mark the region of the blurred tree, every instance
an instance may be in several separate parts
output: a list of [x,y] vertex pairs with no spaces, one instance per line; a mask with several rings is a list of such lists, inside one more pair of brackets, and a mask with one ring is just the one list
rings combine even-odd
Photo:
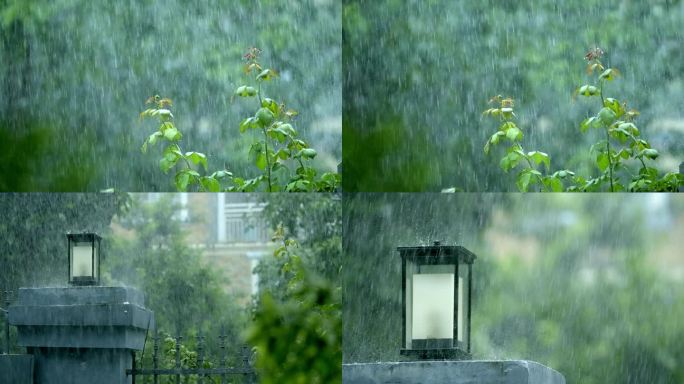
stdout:
[[[341,196],[336,194],[276,194],[272,195],[262,195],[261,199],[267,203],[263,214],[274,233],[281,225],[287,237],[296,240],[302,246],[298,252],[302,257],[306,266],[312,269],[312,273],[320,275],[324,278],[337,283],[341,266],[342,216]],[[268,258],[258,267],[261,278],[262,289],[271,290],[279,286],[284,286],[283,282],[278,282],[276,275],[269,275],[274,278],[264,278],[266,274],[278,271],[283,265],[276,260]],[[268,263],[276,263],[270,267]]]
[[282,247],[275,251],[274,256],[285,261],[279,272],[287,282],[286,286],[280,287],[279,299],[275,299],[276,291],[265,290],[255,311],[254,322],[249,331],[247,338],[254,345],[257,352],[256,366],[259,370],[261,382],[265,384],[285,383],[302,384],[342,383],[341,368],[342,352],[341,341],[342,323],[339,288],[327,280],[319,278],[306,267],[296,252],[298,245],[294,240],[283,240],[284,230],[281,229],[276,235],[283,243]]
[[[679,319],[684,315],[683,285],[681,281],[672,280],[655,271],[648,256],[654,240],[649,238],[644,218],[644,199],[619,198],[569,199],[575,204],[570,208],[578,220],[570,225],[540,227],[532,234],[544,247],[543,260],[529,260],[513,249],[507,259],[492,264],[491,277],[486,288],[489,294],[483,296],[473,321],[481,356],[495,355],[501,358],[526,358],[539,361],[561,371],[569,382],[596,383],[616,382],[635,383],[679,383],[684,376],[684,371],[676,364],[684,355],[684,348],[673,342],[684,335]],[[525,210],[527,217],[553,217],[549,210],[557,212],[569,209],[556,202],[547,201],[535,206],[518,199],[516,211]],[[625,205],[633,208],[625,211]]]
[[[222,330],[227,334],[226,352],[229,364],[241,364],[239,353],[241,346],[246,342],[242,336],[247,323],[248,309],[238,304],[238,299],[225,292],[224,287],[228,278],[211,265],[204,262],[200,251],[190,247],[180,222],[176,215],[179,208],[173,201],[173,195],[163,193],[158,201],[145,204],[140,196],[134,200],[128,214],[120,218],[116,223],[121,226],[110,242],[108,256],[103,263],[103,275],[107,282],[134,286],[145,293],[146,306],[154,311],[156,329],[162,339],[162,357],[170,336],[182,336],[184,347],[182,351],[185,367],[197,366],[197,341],[195,337],[201,331],[206,338],[205,350],[209,361],[218,362],[219,351],[218,336]],[[152,363],[152,342],[147,342],[145,354],[139,354],[137,359],[145,358],[143,364],[149,367]],[[162,360],[163,365],[175,361],[174,352],[169,352],[168,358]],[[154,334],[152,329],[148,339]]]
[[155,317],[158,328],[174,335],[178,332],[193,332],[201,328],[204,332],[213,331],[216,336],[222,323],[233,334],[231,338],[236,341],[235,335],[245,323],[247,311],[237,306],[237,299],[226,294],[222,288],[227,278],[210,265],[206,265],[202,260],[201,252],[189,247],[185,234],[177,217],[178,206],[173,203],[172,195],[163,195],[158,202],[144,203],[135,199],[129,213],[117,222],[127,231],[112,239],[108,257],[103,268],[108,279],[114,282],[132,285],[146,293],[146,305],[155,312]]
[[257,348],[257,366],[260,370],[260,379],[265,383],[341,383],[342,323],[339,274],[341,269],[342,209],[339,195],[327,194],[263,194],[260,198],[267,203],[263,214],[275,232],[274,240],[283,244],[271,257],[262,259],[255,270],[259,275],[259,290],[262,294],[255,303],[254,322],[248,333],[248,339]]

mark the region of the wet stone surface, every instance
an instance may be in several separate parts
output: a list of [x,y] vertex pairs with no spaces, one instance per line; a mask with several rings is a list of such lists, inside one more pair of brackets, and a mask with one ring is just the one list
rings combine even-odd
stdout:
[[370,363],[343,364],[343,383],[348,384],[472,384],[478,383],[497,384],[565,384],[565,378],[557,371],[536,362],[521,360],[506,360],[504,361],[430,361],[408,362]]

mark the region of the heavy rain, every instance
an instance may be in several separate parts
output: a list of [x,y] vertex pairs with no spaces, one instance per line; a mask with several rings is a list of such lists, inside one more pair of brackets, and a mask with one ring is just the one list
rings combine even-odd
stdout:
[[[241,133],[241,122],[256,112],[255,98],[247,99],[235,94],[241,85],[255,86],[254,76],[245,73],[245,56],[252,47],[260,49],[260,65],[278,74],[262,86],[263,95],[299,113],[291,123],[299,137],[318,153],[311,166],[318,171],[335,171],[341,158],[341,35],[341,2],[329,0],[274,1],[167,1],[9,0],[0,2],[0,35],[3,41],[0,68],[0,191],[97,191],[111,189],[126,191],[176,191],[173,172],[166,174],[159,168],[162,151],[158,144],[142,154],[141,145],[157,128],[156,124],[138,119],[149,97],[157,95],[171,100],[175,126],[183,135],[177,139],[183,151],[206,154],[207,175],[224,169],[245,180],[261,174],[254,162],[257,151],[250,144],[261,137],[259,131]],[[190,156],[193,170],[203,173],[198,156]]]
[[[343,136],[346,191],[438,191],[442,190],[503,192],[520,190],[518,174],[531,167],[546,177],[563,170],[570,170],[542,183],[534,176],[528,190],[564,190],[572,186],[588,190],[658,190],[630,184],[638,175],[641,165],[636,157],[645,153],[644,166],[660,178],[677,173],[684,158],[684,119],[682,113],[684,61],[681,21],[684,16],[684,2],[675,0],[639,1],[620,0],[516,1],[348,1],[343,2]],[[613,186],[603,180],[589,182],[607,173],[607,157],[599,157],[605,146],[605,129],[597,122],[584,133],[582,122],[598,113],[603,104],[598,91],[585,95],[578,91],[584,85],[599,84],[598,76],[608,69],[617,69],[604,75],[603,97],[617,100],[614,106],[619,118],[611,131]],[[509,116],[523,134],[509,132],[486,156],[483,146],[499,130],[505,116],[482,116],[485,110],[499,107],[498,101],[487,103],[496,95],[512,99],[515,116]],[[641,114],[633,119],[640,135],[656,152],[630,148],[617,128],[620,121],[630,122],[631,116],[619,107],[627,102],[625,111],[635,110]],[[521,153],[541,152],[549,157],[549,167],[541,154],[532,154],[529,164],[517,154],[512,170],[505,171],[502,159],[517,143],[523,147]],[[586,72],[594,49],[599,48],[601,65],[594,67],[593,75]],[[623,146],[636,153],[620,152]]]
[[[684,45],[682,0],[527,0],[203,0],[0,0],[0,383],[70,384],[111,383],[414,384],[491,383],[684,384],[684,198],[674,192],[684,192]],[[528,194],[511,192],[602,192]]]
[[[115,382],[97,381],[89,370],[106,371],[117,360],[109,356],[96,364],[87,358],[94,343],[101,348],[118,317],[107,318],[97,337],[88,338],[96,320],[85,315],[66,318],[63,312],[83,304],[78,292],[104,292],[123,287],[141,292],[145,300],[124,299],[123,305],[136,304],[154,313],[137,326],[141,336],[136,349],[136,367],[151,368],[155,358],[159,367],[169,369],[179,366],[185,369],[232,367],[239,372],[224,378],[231,383],[254,383],[240,369],[257,373],[260,383],[293,382],[334,383],[341,381],[341,320],[338,276],[341,250],[341,202],[337,196],[325,194],[228,194],[176,193],[106,194],[0,193],[0,263],[0,309],[0,383],[7,377],[6,351],[15,354],[35,354],[38,349],[29,336],[34,328],[21,326],[21,310],[33,307],[51,336],[42,341],[57,351],[65,343],[74,348],[63,360],[78,359],[80,365],[70,374],[65,362],[57,368],[47,368],[51,361],[36,354],[36,382],[48,382],[44,377],[49,370],[68,382]],[[66,233],[94,232],[102,236],[99,278],[90,287],[73,282]],[[29,302],[27,289],[54,296],[51,302]],[[106,304],[96,302],[84,306],[84,311],[94,311]],[[68,290],[67,302],[59,303],[55,297]],[[197,382],[201,377],[185,375],[182,382]],[[108,313],[114,313],[123,300],[116,299]],[[161,376],[161,383],[176,382],[174,376]],[[138,376],[138,382],[152,382],[152,376]],[[125,339],[133,339],[136,328],[131,326]],[[59,333],[71,332],[72,337],[65,341]],[[7,308],[12,326],[5,328]],[[121,364],[119,375],[125,375]],[[218,374],[211,377],[219,383]]]
[[402,340],[402,263],[396,248],[400,246],[424,246],[440,240],[442,245],[462,245],[478,256],[473,264],[472,323],[472,359],[477,360],[533,360],[557,370],[571,383],[680,383],[684,378],[681,362],[684,355],[681,339],[684,335],[684,261],[681,250],[684,245],[684,198],[676,194],[602,195],[561,194],[557,195],[483,194],[348,194],[344,202],[343,317],[343,363],[395,362],[408,360],[400,352]]

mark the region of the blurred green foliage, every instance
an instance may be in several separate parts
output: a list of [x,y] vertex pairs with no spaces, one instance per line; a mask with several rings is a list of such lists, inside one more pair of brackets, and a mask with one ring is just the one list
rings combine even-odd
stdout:
[[330,282],[311,273],[297,254],[298,244],[293,240],[283,240],[284,231],[277,235],[284,244],[274,252],[274,257],[283,260],[284,264],[280,271],[287,281],[287,285],[279,289],[285,293],[284,298],[278,301],[270,291],[264,292],[255,311],[254,322],[247,336],[248,341],[254,345],[257,353],[256,365],[260,374],[260,382],[267,384],[283,383],[304,384],[341,383],[341,340],[342,324],[339,288]]
[[401,304],[400,259],[393,250],[395,246],[423,244],[452,236],[446,243],[461,244],[475,252],[472,333],[474,359],[525,359],[537,361],[561,372],[569,382],[594,383],[680,383],[684,377],[681,365],[684,349],[679,341],[684,334],[680,319],[684,316],[684,283],[675,271],[684,267],[679,257],[663,254],[663,249],[676,250],[682,247],[678,224],[684,219],[684,200],[677,195],[664,196],[664,202],[654,205],[653,196],[565,195],[508,196],[505,201],[496,201],[501,195],[378,195],[360,194],[346,202],[345,235],[348,231],[354,240],[345,241],[343,280],[344,330],[344,362],[400,361]]
[[248,339],[256,348],[260,382],[266,383],[341,383],[342,335],[342,316],[339,275],[341,267],[341,203],[338,195],[316,194],[270,194],[261,196],[268,204],[263,213],[274,229],[274,240],[281,244],[272,257],[262,259],[256,269],[260,277],[259,283],[261,295],[255,308],[253,324],[248,331]]
[[595,165],[584,149],[600,138],[599,132],[583,135],[578,134],[579,122],[591,113],[588,105],[572,102],[572,92],[581,81],[584,65],[581,60],[587,50],[597,45],[603,48],[609,58],[608,65],[631,75],[624,81],[610,85],[611,94],[629,95],[631,105],[638,106],[643,135],[661,150],[660,171],[675,171],[682,158],[684,133],[681,128],[682,113],[676,102],[684,97],[680,21],[684,3],[678,0],[660,0],[648,2],[613,0],[564,1],[538,0],[525,2],[420,0],[385,0],[379,1],[343,0],[343,134],[345,178],[344,191],[393,191],[438,190],[451,185],[469,191],[515,191],[515,175],[502,175],[497,169],[498,160],[485,157],[479,146],[490,136],[480,120],[481,106],[494,94],[516,95],[521,125],[529,128],[526,137],[531,148],[542,148],[555,162],[580,174],[589,174]]
[[[213,0],[189,4],[179,0],[95,2],[84,0],[0,0],[0,134],[3,138],[0,148],[12,153],[0,174],[0,187],[4,190],[64,190],[75,191],[114,188],[128,191],[175,190],[174,183],[156,170],[156,161],[133,150],[148,135],[138,125],[135,112],[149,94],[173,95],[191,146],[204,148],[215,156],[207,159],[214,169],[228,164],[232,171],[252,177],[256,175],[247,160],[249,146],[234,138],[247,106],[229,102],[233,91],[239,85],[242,63],[238,59],[249,46],[258,46],[270,53],[263,59],[266,64],[281,69],[281,80],[271,89],[288,104],[312,106],[299,115],[299,130],[319,152],[321,169],[334,170],[341,156],[340,133],[318,128],[324,120],[339,117],[341,108],[340,65],[341,4],[336,1],[240,1]],[[35,139],[37,145],[27,146],[27,140]]]
[[196,332],[201,328],[205,333],[212,331],[212,335],[218,335],[221,325],[226,325],[227,331],[233,333],[231,339],[236,340],[235,334],[245,325],[246,311],[238,306],[236,298],[227,295],[223,288],[227,281],[227,277],[203,262],[201,252],[191,248],[180,222],[175,216],[179,208],[171,194],[162,194],[159,201],[147,204],[135,198],[129,213],[116,222],[130,233],[111,237],[108,257],[102,262],[107,280],[134,286],[146,293],[146,305],[154,311],[158,329],[174,335],[178,332]]
[[[160,367],[171,367],[175,365],[175,344],[172,337],[182,336],[181,353],[182,366],[188,368],[198,367],[198,344],[197,337],[201,331],[205,338],[205,358],[215,363],[219,361],[219,336],[224,330],[228,340],[225,350],[228,366],[241,365],[240,347],[247,342],[241,336],[247,324],[248,311],[238,304],[238,300],[225,292],[226,276],[203,261],[201,252],[190,247],[180,221],[175,217],[180,207],[174,202],[172,194],[162,194],[159,200],[152,203],[144,201],[141,195],[134,197],[128,214],[119,218],[116,223],[129,232],[110,238],[109,252],[103,263],[104,278],[115,285],[122,284],[131,285],[145,293],[147,307],[154,311],[154,322],[151,326],[144,353],[137,354],[138,366],[152,367],[154,330],[160,334]],[[162,382],[175,383],[175,376],[162,377]],[[194,376],[190,381],[197,382]]]

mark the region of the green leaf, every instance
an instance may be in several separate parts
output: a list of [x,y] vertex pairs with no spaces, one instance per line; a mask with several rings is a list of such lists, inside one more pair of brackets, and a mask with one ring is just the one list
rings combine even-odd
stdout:
[[563,190],[563,185],[560,179],[557,178],[552,176],[548,176],[543,179],[544,184],[546,188],[554,192],[562,192]]
[[146,117],[150,117],[157,113],[157,109],[147,109],[142,112],[141,112],[139,116],[141,121],[142,120]]
[[264,98],[261,103],[261,107],[267,108],[276,115],[279,113],[279,107],[276,101],[270,98]]
[[506,133],[501,131],[498,131],[491,136],[490,140],[491,144],[495,145],[498,144],[499,140],[501,137],[505,136]]
[[502,158],[500,162],[500,167],[507,173],[510,169],[515,168],[519,161],[521,157],[521,156],[518,152],[512,151]]
[[521,192],[527,192],[531,180],[532,174],[527,170],[525,170],[518,174],[516,184]]
[[548,154],[538,151],[532,151],[527,154],[528,157],[533,160],[536,164],[541,164],[542,162],[545,164],[547,171],[550,167],[550,160]]
[[609,108],[604,107],[599,111],[598,118],[605,126],[609,126],[610,125],[615,121],[617,117],[616,113]]
[[604,101],[604,106],[612,110],[616,114],[618,118],[624,114],[625,112],[623,106],[620,105],[619,101],[613,98],[606,98]]
[[506,121],[500,125],[499,130],[500,132],[501,130],[502,134],[505,134],[505,130],[506,131],[510,128],[517,127],[515,123],[512,121]]
[[176,187],[178,191],[186,191],[191,177],[189,173],[185,171],[181,171],[176,174],[175,181]]
[[296,130],[295,130],[291,124],[287,123],[283,124],[281,124],[278,128],[279,130],[292,137],[295,137],[297,134]]
[[272,175],[279,171],[280,170],[284,170],[288,168],[283,164],[278,161],[276,157],[276,160],[272,163],[271,168]]
[[158,131],[149,136],[149,143],[152,145],[154,145],[159,137],[162,137],[162,133]]
[[285,132],[284,132],[278,128],[271,128],[267,129],[267,134],[273,139],[279,142],[280,143],[284,143],[286,139],[287,136]]
[[206,156],[202,153],[196,152],[186,152],[185,157],[195,164],[201,164],[204,168],[206,172],[208,166],[207,164],[207,160]]
[[623,159],[628,159],[631,155],[631,151],[630,149],[622,148],[616,155],[616,157],[620,157]]
[[602,152],[598,154],[596,161],[598,167],[602,172],[606,170],[610,165],[610,162],[607,153],[603,152]]
[[609,134],[613,137],[619,140],[623,143],[631,136],[631,132],[627,129],[626,124],[621,124],[617,125],[617,127],[614,123],[609,130]]
[[618,73],[618,71],[614,69],[610,68],[606,68],[600,76],[599,74],[599,79],[604,79],[610,81],[612,81],[614,78]]
[[574,176],[575,174],[574,172],[567,170],[561,170],[556,172],[551,176],[554,177],[560,178],[562,179],[567,177],[568,176]]
[[506,137],[510,140],[514,142],[517,141],[522,140],[523,136],[522,132],[519,128],[515,127],[510,127],[506,132]]
[[280,159],[285,160],[289,158],[291,154],[290,150],[286,148],[283,148],[279,149],[276,155],[280,158]]
[[622,123],[618,125],[618,128],[633,135],[633,136],[637,137],[641,134],[635,124],[629,122],[627,123]]
[[240,132],[243,133],[248,129],[253,128],[257,128],[258,126],[257,119],[254,117],[249,117],[245,119],[240,123]]
[[157,113],[163,121],[168,121],[172,119],[173,119],[173,115],[170,110],[166,109],[161,109],[157,110]]
[[175,141],[179,140],[182,136],[180,132],[174,127],[169,128],[165,129],[163,134],[164,138],[170,141]]
[[267,158],[265,153],[263,152],[259,152],[256,156],[255,164],[262,171],[266,169],[267,165]]
[[266,81],[271,79],[277,76],[276,72],[270,69],[265,69],[255,78],[258,80],[262,80]]
[[314,149],[310,148],[306,148],[301,150],[301,156],[310,159],[312,159],[316,157],[317,153]]
[[646,168],[641,168],[639,171],[639,175],[644,176],[642,177],[650,179],[654,181],[657,177],[658,172],[657,169],[650,167],[644,167]]
[[581,132],[584,133],[592,126],[592,124],[596,119],[596,117],[592,116],[582,121],[580,128]]
[[600,90],[596,87],[591,85],[584,85],[579,88],[577,92],[581,95],[584,96],[594,96],[598,94]]
[[172,159],[166,156],[165,156],[160,159],[159,164],[161,170],[165,173],[167,173],[176,163],[178,159],[179,158],[174,158]]
[[262,106],[257,112],[255,116],[259,124],[263,127],[269,126],[273,121],[275,117],[273,113],[267,108],[263,108]]
[[203,189],[204,190],[210,192],[219,192],[220,190],[220,182],[212,177],[201,177],[200,179],[200,183]]
[[232,172],[225,170],[221,170],[213,173],[212,174],[210,177],[220,180],[227,177],[231,177],[233,176]]
[[514,111],[513,113],[513,108],[507,107],[505,107],[500,109],[502,116],[506,119],[510,119],[515,116]]
[[501,113],[501,109],[497,108],[490,108],[483,112],[483,115],[497,116]]
[[650,159],[655,160],[659,155],[658,151],[655,149],[649,148],[645,148],[647,149],[643,149],[639,154],[639,156],[644,156]]
[[235,94],[241,97],[252,97],[256,95],[258,91],[254,88],[250,86],[241,86],[236,89]]

